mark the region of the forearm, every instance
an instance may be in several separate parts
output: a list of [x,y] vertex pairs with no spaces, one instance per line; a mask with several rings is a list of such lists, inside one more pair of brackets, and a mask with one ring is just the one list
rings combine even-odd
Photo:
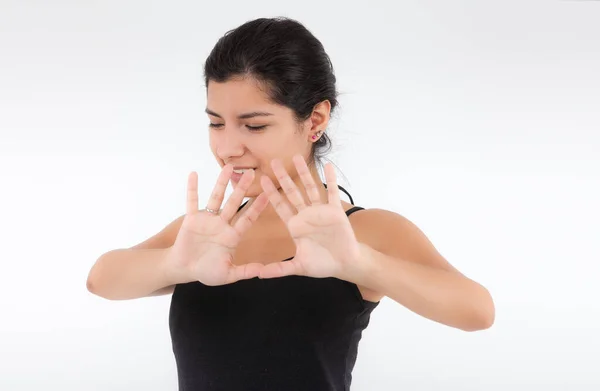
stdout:
[[123,300],[139,298],[152,295],[156,291],[176,283],[172,275],[167,271],[166,257],[169,249],[116,249],[103,254],[96,262],[90,271],[87,281],[87,287],[90,292],[110,300]]
[[494,320],[494,305],[491,297],[486,288],[456,272],[439,269],[413,262],[392,257],[375,250],[369,246],[361,243],[361,250],[362,258],[360,263],[362,268],[359,273],[354,273],[354,282],[365,287],[381,293],[401,304],[412,311],[431,320],[453,327],[467,331],[471,331],[483,329],[490,327]]

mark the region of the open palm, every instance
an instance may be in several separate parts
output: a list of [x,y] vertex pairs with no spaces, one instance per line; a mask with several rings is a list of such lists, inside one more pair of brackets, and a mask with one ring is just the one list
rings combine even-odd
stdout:
[[348,265],[356,261],[359,255],[359,244],[339,198],[339,191],[333,167],[329,162],[325,167],[328,195],[328,203],[322,203],[317,187],[302,156],[294,156],[293,160],[311,203],[307,206],[297,187],[279,160],[273,160],[272,166],[285,195],[297,211],[297,214],[285,201],[270,179],[264,175],[261,179],[261,184],[279,216],[285,223],[296,246],[296,254],[292,260],[267,264],[260,273],[261,279],[291,275],[301,275],[319,278],[341,276]]

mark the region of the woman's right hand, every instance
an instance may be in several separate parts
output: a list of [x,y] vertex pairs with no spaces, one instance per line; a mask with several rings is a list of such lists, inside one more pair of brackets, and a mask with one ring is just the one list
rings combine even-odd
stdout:
[[[186,214],[174,243],[168,251],[166,268],[174,281],[197,281],[210,286],[229,284],[240,280],[253,278],[259,275],[263,264],[257,263],[233,265],[233,255],[242,236],[253,224],[269,202],[266,192],[261,193],[232,227],[231,222],[254,178],[254,169],[245,172],[219,214],[214,214],[207,211],[198,209],[198,176],[195,171],[188,176]],[[233,171],[233,166],[228,164],[223,167],[206,208],[219,211],[224,198],[225,192]]]

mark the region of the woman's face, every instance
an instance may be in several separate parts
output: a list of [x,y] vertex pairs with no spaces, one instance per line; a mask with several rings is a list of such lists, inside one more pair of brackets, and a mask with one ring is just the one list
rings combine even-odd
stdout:
[[[209,137],[211,150],[221,167],[228,163],[236,167],[246,167],[255,168],[254,181],[246,193],[246,197],[255,197],[261,193],[260,177],[267,174],[278,189],[280,186],[271,168],[271,160],[277,158],[281,160],[287,171],[295,181],[297,173],[291,158],[298,153],[308,160],[311,147],[311,128],[312,122],[310,118],[300,125],[295,121],[293,113],[289,108],[269,102],[266,94],[252,78],[238,78],[221,83],[210,81],[208,87],[206,112],[210,120],[209,129]],[[232,186],[236,186],[236,179],[232,178]]]

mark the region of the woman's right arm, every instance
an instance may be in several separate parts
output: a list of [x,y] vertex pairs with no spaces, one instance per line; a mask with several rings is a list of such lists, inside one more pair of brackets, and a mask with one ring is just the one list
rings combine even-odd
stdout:
[[184,215],[173,221],[157,234],[142,242],[132,247],[128,248],[111,250],[101,255],[90,270],[87,280],[87,287],[88,291],[98,296],[111,300],[126,300],[172,293],[176,282],[167,267],[166,257],[170,248],[174,243],[183,221]]

